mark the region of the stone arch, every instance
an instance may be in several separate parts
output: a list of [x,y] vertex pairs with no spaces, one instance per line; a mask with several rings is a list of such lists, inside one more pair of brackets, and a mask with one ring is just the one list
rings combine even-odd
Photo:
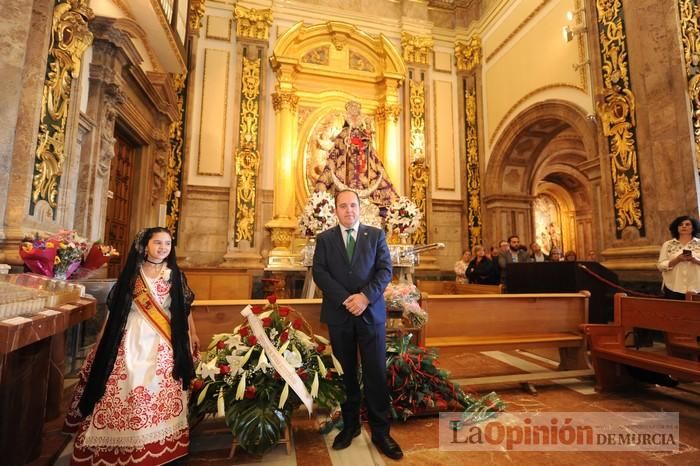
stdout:
[[486,215],[486,235],[494,242],[513,233],[521,234],[521,241],[529,241],[538,237],[534,206],[536,197],[547,194],[557,201],[562,212],[561,234],[564,248],[583,251],[596,248],[600,241],[600,225],[596,224],[600,178],[600,160],[596,135],[595,116],[587,114],[580,108],[569,102],[556,100],[550,100],[533,105],[514,118],[495,144],[485,172],[483,196]]

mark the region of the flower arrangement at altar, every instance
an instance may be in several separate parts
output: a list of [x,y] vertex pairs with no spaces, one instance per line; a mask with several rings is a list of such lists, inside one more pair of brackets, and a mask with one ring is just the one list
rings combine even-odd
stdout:
[[458,407],[464,410],[463,419],[465,423],[477,423],[494,416],[505,409],[505,403],[493,392],[479,398],[467,394],[457,385],[448,380],[449,373],[439,367],[437,349],[416,346],[410,342],[412,334],[387,340],[387,376],[391,403],[390,410],[393,418],[404,421],[413,415],[433,411],[454,410]]
[[329,228],[335,226],[337,222],[335,214],[335,202],[333,197],[329,192],[313,192],[303,209],[302,213],[299,219],[299,225],[304,236],[315,236]]
[[97,269],[118,253],[113,247],[103,245],[99,242],[94,243],[89,247],[86,239],[82,237],[74,230],[62,230],[52,235],[41,235],[37,232],[30,236],[26,236],[21,242],[19,253],[25,264],[31,272],[59,279],[67,279],[74,275],[83,277],[90,271]]
[[386,222],[390,231],[394,231],[400,235],[410,235],[418,229],[423,215],[418,209],[417,205],[407,197],[401,196],[389,205],[387,212]]
[[418,303],[421,294],[415,285],[408,283],[390,283],[385,290],[384,295],[386,306],[388,312],[402,312],[402,318],[408,322],[411,327],[421,328],[428,321],[428,313],[422,309]]
[[224,417],[236,440],[243,449],[255,454],[262,454],[276,445],[289,423],[291,412],[303,403],[311,413],[311,403],[331,409],[343,402],[345,397],[341,376],[343,368],[333,355],[328,339],[312,333],[311,328],[302,315],[290,307],[277,304],[275,295],[270,295],[265,306],[256,305],[243,310],[247,320],[229,333],[215,335],[196,368],[196,377],[192,384],[190,415],[194,419],[209,415]]

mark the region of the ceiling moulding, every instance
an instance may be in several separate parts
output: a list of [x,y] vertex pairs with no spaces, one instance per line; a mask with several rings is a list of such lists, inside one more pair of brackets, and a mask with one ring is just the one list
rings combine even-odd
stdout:
[[146,36],[146,40],[155,54],[164,71],[177,74],[186,72],[186,67],[181,46],[175,37],[161,8],[159,0],[121,0],[124,5],[132,12],[138,12],[134,19],[145,32]]

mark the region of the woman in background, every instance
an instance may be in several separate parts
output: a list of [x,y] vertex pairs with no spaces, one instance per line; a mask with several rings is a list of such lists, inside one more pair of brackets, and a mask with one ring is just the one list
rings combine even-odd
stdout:
[[669,226],[672,238],[662,244],[657,266],[662,275],[663,283],[662,287],[664,295],[668,299],[676,299],[681,300],[685,299],[685,293],[689,291],[700,291],[700,241],[700,224],[697,219],[687,216],[679,216]]
[[472,255],[469,249],[465,249],[462,254],[461,258],[455,263],[454,269],[456,276],[456,282],[459,283],[469,283],[469,282],[466,276],[466,270],[471,260]]
[[194,374],[193,355],[199,345],[190,311],[194,297],[177,263],[171,236],[167,228],[155,227],[140,232],[135,239],[124,268],[107,300],[109,314],[95,348],[85,361],[65,423],[64,431],[77,432],[71,464],[122,464],[161,465],[187,455],[189,447],[189,428],[187,420],[188,389]]
[[485,255],[484,246],[478,245],[473,247],[473,255],[474,257],[468,265],[466,273],[470,283],[479,284],[486,284],[495,285],[499,284],[499,276],[498,269],[495,265],[495,262],[490,259]]

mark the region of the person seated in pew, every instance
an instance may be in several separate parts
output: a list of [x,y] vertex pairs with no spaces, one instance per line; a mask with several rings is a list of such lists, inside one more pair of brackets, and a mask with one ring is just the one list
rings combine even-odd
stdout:
[[484,248],[481,244],[474,247],[472,252],[474,257],[468,265],[466,273],[470,283],[479,284],[497,285],[499,282],[499,272],[493,261],[486,256]]
[[562,259],[562,254],[561,250],[557,248],[554,248],[550,250],[549,261],[552,262],[560,262]]
[[577,255],[575,251],[571,250],[570,250],[566,252],[564,256],[564,261],[572,262],[576,262],[577,260]]
[[465,249],[462,253],[462,255],[459,260],[455,263],[454,268],[456,278],[454,279],[458,283],[469,283],[469,282],[466,276],[466,270],[472,258],[472,254],[469,249]]

